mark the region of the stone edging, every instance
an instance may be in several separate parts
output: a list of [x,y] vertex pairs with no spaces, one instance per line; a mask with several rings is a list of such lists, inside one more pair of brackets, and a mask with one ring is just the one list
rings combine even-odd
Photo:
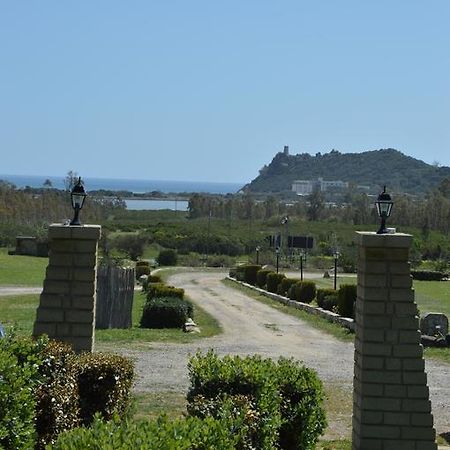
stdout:
[[329,321],[337,324],[354,332],[355,328],[354,319],[343,317],[337,314],[319,307],[312,306],[305,303],[295,301],[283,296],[276,294],[267,291],[244,282],[239,281],[234,278],[227,276],[226,279],[251,289],[259,293],[260,294],[279,302],[291,307],[305,311],[311,314],[317,315],[324,318]]

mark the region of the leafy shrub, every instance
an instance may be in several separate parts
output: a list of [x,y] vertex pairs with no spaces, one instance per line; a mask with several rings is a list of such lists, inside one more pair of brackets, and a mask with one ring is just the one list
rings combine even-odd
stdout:
[[411,274],[414,280],[436,281],[440,281],[448,277],[448,274],[444,273],[445,272],[426,270],[413,270],[412,269]]
[[193,319],[193,306],[191,302],[175,297],[159,297],[157,298],[153,298],[144,305],[140,326],[144,328],[179,328],[183,327],[189,317]]
[[312,281],[301,281],[291,286],[291,299],[301,302],[306,303],[311,303],[316,296],[316,284]]
[[256,283],[257,272],[261,269],[261,265],[246,264],[245,265],[241,265],[236,268],[237,279],[252,285],[255,285]]
[[237,271],[236,267],[233,267],[229,269],[229,277],[234,278],[238,277],[237,276]]
[[267,269],[262,269],[258,271],[256,275],[256,285],[261,288],[265,288],[266,286],[267,279],[267,275],[272,272],[271,270]]
[[143,265],[136,265],[135,274],[136,272],[136,279],[138,279],[143,275],[150,275],[151,271],[151,269],[149,266]]
[[74,352],[69,344],[50,340],[42,353],[42,363],[38,369],[44,380],[35,391],[36,403],[36,429],[38,437],[37,448],[43,448],[46,444],[53,443],[59,433],[73,428],[79,425],[78,386],[71,361],[74,356]]
[[147,238],[144,236],[133,234],[119,236],[111,241],[111,245],[115,248],[126,253],[129,257],[131,259],[135,261],[143,255],[145,246],[147,243]]
[[[327,307],[326,306],[326,302],[327,303],[325,299],[327,298],[331,299],[331,297],[336,296],[337,296],[337,292],[333,289],[329,288],[318,288],[316,292],[316,300],[319,307],[330,310],[332,310]],[[337,303],[337,297],[336,299],[336,305]]]
[[85,353],[75,357],[72,361],[74,368],[79,394],[80,418],[82,424],[89,425],[93,420],[95,413],[100,413],[103,418],[107,420],[111,419],[114,414],[122,414],[129,405],[130,393],[134,377],[134,370],[133,363],[127,358],[118,355],[97,353]]
[[338,296],[337,311],[339,315],[346,317],[353,318],[354,316],[354,307],[357,295],[357,286],[349,284],[344,284],[339,287]]
[[292,285],[300,281],[296,278],[283,278],[278,286],[278,294],[285,296],[287,295]]
[[211,351],[204,356],[198,353],[188,363],[191,384],[188,394],[188,412],[199,417],[208,417],[221,418],[223,413],[222,405],[234,401],[238,411],[244,411],[246,430],[246,435],[237,448],[255,448],[271,450],[275,448],[290,449],[311,449],[326,425],[324,411],[322,406],[323,398],[321,383],[315,372],[290,359],[280,358],[277,363],[269,359],[263,359],[257,355],[242,358],[238,356],[226,356],[221,360]]
[[63,434],[59,438],[51,450],[102,449],[128,450],[133,448],[143,450],[164,450],[171,449],[188,450],[192,449],[201,450],[234,450],[246,429],[240,425],[242,421],[223,420],[219,421],[209,418],[203,420],[193,417],[171,421],[166,416],[160,416],[156,420],[150,421],[135,422],[121,421],[116,418],[109,422],[104,422],[97,416],[90,428],[79,428]]
[[33,395],[33,389],[37,373],[36,368],[31,364],[20,365],[17,357],[4,349],[0,349],[0,448],[19,450],[33,448],[34,444],[34,431],[35,403]]
[[170,249],[160,250],[159,254],[156,259],[157,263],[162,266],[175,266],[177,263],[177,254],[176,250]]
[[136,262],[136,267],[141,266],[150,267],[150,263],[148,261],[142,260],[140,260]]
[[162,283],[148,283],[146,287],[147,300],[151,300],[152,298],[161,297],[177,297],[181,299],[184,297],[184,289],[166,285]]
[[272,272],[268,274],[267,273],[266,282],[267,290],[273,293],[277,293],[278,289],[278,286],[282,281],[285,277],[285,275],[280,273],[277,274],[276,272]]

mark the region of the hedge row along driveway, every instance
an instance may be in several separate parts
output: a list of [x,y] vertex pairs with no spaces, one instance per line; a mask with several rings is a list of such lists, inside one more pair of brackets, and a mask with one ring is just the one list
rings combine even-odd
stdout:
[[[195,354],[198,349],[204,352],[211,348],[220,356],[231,354],[243,355],[256,354],[277,359],[281,356],[290,357],[303,361],[305,365],[316,370],[326,389],[330,387],[330,392],[338,390],[349,400],[344,403],[351,404],[354,348],[352,343],[343,342],[312,327],[308,324],[265,305],[236,290],[224,285],[221,281],[228,273],[224,271],[188,271],[175,274],[169,278],[168,283],[185,289],[186,293],[193,302],[199,304],[209,313],[218,319],[224,331],[221,335],[187,344],[152,343],[147,351],[139,351],[131,352],[123,348],[123,353],[136,358],[137,385],[136,392],[178,392],[184,394],[189,386],[187,364],[189,355]],[[450,421],[450,386],[447,381],[450,374],[450,365],[427,361],[427,368],[437,432],[447,432]],[[329,426],[325,434],[327,438],[349,438],[351,431],[351,409],[343,415],[328,416]]]

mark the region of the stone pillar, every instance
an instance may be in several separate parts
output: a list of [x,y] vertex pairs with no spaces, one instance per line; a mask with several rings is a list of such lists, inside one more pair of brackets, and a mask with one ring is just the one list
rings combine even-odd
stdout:
[[420,343],[419,323],[408,259],[412,236],[404,234],[388,234],[378,235],[374,233],[361,232],[356,235],[359,246],[358,279],[358,291],[355,318],[356,325],[354,379],[353,420],[353,450],[436,450],[435,437],[422,347]]
[[97,244],[101,233],[101,227],[97,225],[69,226],[54,224],[49,227],[49,264],[46,271],[46,276],[34,326],[33,335],[47,334],[50,338],[66,342],[72,345],[75,351],[92,351],[94,345],[96,285]]

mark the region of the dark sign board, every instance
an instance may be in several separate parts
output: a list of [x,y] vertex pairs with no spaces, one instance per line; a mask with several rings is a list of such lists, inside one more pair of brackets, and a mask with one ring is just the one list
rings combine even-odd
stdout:
[[313,247],[313,237],[307,236],[288,236],[288,247],[291,248],[312,249]]
[[280,248],[281,246],[281,235],[270,235],[272,236],[267,236],[267,241],[268,241],[271,248]]

